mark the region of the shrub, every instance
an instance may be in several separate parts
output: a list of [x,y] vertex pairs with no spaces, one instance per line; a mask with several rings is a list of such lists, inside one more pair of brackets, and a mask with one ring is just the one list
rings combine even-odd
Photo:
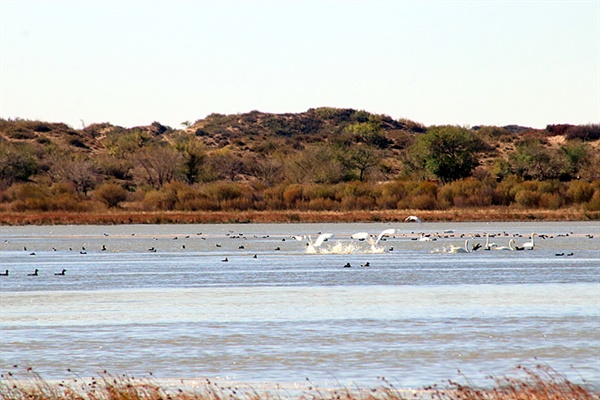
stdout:
[[541,193],[539,201],[539,207],[556,210],[557,209],[564,205],[564,198],[557,193]]
[[600,190],[596,190],[593,195],[589,202],[585,205],[586,210],[591,211],[600,211]]
[[283,193],[283,200],[285,205],[291,206],[295,205],[302,201],[303,197],[303,186],[299,184],[293,184],[288,187]]
[[590,183],[583,181],[574,181],[570,183],[566,193],[568,200],[573,203],[579,204],[588,202],[592,197],[594,193],[594,189]]
[[107,183],[100,186],[95,190],[94,194],[94,198],[103,203],[110,208],[115,208],[119,206],[119,204],[127,199],[127,191],[121,186],[117,184],[111,183]]
[[516,193],[515,198],[516,203],[521,206],[525,208],[533,208],[538,207],[540,201],[541,195],[539,192],[531,190],[521,190]]

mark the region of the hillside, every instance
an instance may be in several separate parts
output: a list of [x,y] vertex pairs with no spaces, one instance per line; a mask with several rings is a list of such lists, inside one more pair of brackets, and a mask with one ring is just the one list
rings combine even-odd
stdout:
[[[300,113],[274,114],[256,111],[232,115],[213,114],[194,122],[184,122],[180,128],[167,127],[158,122],[145,126],[126,128],[108,123],[93,124],[81,129],[75,129],[63,123],[0,119],[0,211],[49,211],[56,210],[87,211],[102,208],[141,210],[193,210],[268,209],[331,210],[416,208],[433,210],[453,207],[510,206],[558,208],[573,204],[589,205],[596,197],[600,208],[600,125],[548,125],[545,130],[519,126],[428,126],[405,119],[400,120],[359,110],[321,107]],[[566,193],[577,185],[584,187],[578,195]],[[435,187],[425,188],[423,182],[430,182]],[[517,196],[523,189],[529,194]]]

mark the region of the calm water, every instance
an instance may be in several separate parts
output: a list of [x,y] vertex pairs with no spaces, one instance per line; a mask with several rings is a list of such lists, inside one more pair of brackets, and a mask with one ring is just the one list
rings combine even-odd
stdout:
[[[458,369],[476,383],[485,383],[487,374],[512,374],[518,364],[546,363],[575,381],[600,386],[600,228],[598,223],[323,224],[170,225],[1,227],[0,271],[10,270],[9,276],[0,276],[0,371],[10,370],[13,365],[31,366],[46,379],[68,379],[67,367],[84,378],[105,369],[114,373],[144,374],[150,372],[160,378],[217,378],[254,384],[267,383],[291,384],[309,379],[320,384],[375,386],[381,375],[401,386],[417,387],[456,378]],[[531,251],[478,251],[465,254],[432,253],[450,245],[485,243],[485,231],[493,235],[489,240],[505,247],[511,237],[520,245],[535,231],[536,248]],[[373,253],[369,244],[349,238],[354,232],[367,231],[374,235],[391,227],[398,231],[377,244],[382,253]],[[320,232],[334,233],[317,254],[307,254],[306,238],[297,241],[293,236],[310,234],[314,241]],[[419,232],[432,235],[436,241],[416,241]],[[66,268],[65,276],[53,275]],[[27,276],[38,268],[38,276]]]

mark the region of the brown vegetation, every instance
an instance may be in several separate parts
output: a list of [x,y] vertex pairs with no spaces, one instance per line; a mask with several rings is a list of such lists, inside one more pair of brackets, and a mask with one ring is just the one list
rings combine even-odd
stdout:
[[493,127],[424,126],[411,121],[349,109],[319,108],[296,114],[269,114],[256,111],[229,116],[213,114],[181,129],[166,127],[157,122],[145,127],[123,128],[106,123],[91,125],[78,131],[60,123],[0,119],[0,218],[3,223],[20,223],[93,221],[111,223],[122,220],[194,221],[265,221],[265,215],[272,215],[272,222],[311,219],[313,213],[330,213],[345,221],[384,219],[407,210],[437,211],[446,219],[452,215],[477,215],[477,209],[488,208],[500,221],[515,213],[517,219],[565,219],[564,214],[580,219],[598,219],[600,204],[600,125],[549,125],[544,131],[515,126]]
[[424,220],[430,222],[449,222],[532,221],[575,221],[600,220],[600,213],[572,208],[556,210],[540,210],[514,209],[507,207],[491,207],[487,208],[460,209],[424,211],[411,209],[403,210],[373,211],[232,211],[197,212],[180,211],[130,212],[121,211],[76,213],[72,212],[0,212],[0,225],[63,225],[72,224],[105,225],[130,224],[198,224],[249,223],[332,223],[355,222],[403,222],[408,215],[417,214]]
[[397,388],[385,379],[381,377],[381,386],[374,388],[321,388],[308,382],[305,390],[297,389],[292,392],[277,387],[273,389],[257,389],[242,385],[223,385],[208,379],[183,388],[179,388],[163,384],[151,378],[137,378],[125,375],[115,376],[105,371],[98,376],[87,379],[76,378],[58,383],[49,383],[29,368],[24,374],[15,375],[10,372],[0,378],[0,396],[7,400],[35,399],[40,400],[57,400],[61,399],[78,400],[215,400],[303,399],[324,400],[332,399],[367,400],[435,399],[442,400],[467,399],[476,400],[523,400],[527,399],[544,400],[592,400],[600,398],[600,393],[584,386],[570,382],[566,377],[548,367],[539,366],[530,369],[518,366],[523,375],[516,377],[491,378],[494,383],[493,387],[478,387],[469,383],[460,383],[449,380],[444,386],[435,385],[421,389],[405,389]]

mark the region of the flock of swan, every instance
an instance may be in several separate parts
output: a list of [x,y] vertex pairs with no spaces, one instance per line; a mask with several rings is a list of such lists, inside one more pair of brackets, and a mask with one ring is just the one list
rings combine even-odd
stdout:
[[[348,243],[344,243],[340,241],[331,246],[324,246],[325,242],[334,237],[333,233],[321,233],[314,242],[310,235],[298,236],[293,237],[299,240],[308,240],[306,252],[310,254],[349,254],[358,252],[377,253],[382,253],[387,250],[378,244],[386,237],[396,234],[396,229],[390,228],[382,231],[376,236],[366,232],[358,232],[350,235],[350,238],[359,241],[366,241],[371,246],[366,250],[352,242]],[[470,246],[470,239],[466,239],[463,246],[452,245],[432,250],[431,253],[470,253],[478,250],[509,251],[534,250],[536,246],[535,239],[537,233],[533,232],[530,237],[530,241],[517,245],[515,238],[510,238],[506,246],[490,243],[490,237],[487,233],[485,245],[477,244]],[[438,240],[421,232],[418,237],[413,239],[419,241],[433,241]],[[419,217],[413,215],[406,217],[405,222],[416,222],[422,225],[423,223]],[[453,233],[453,231],[447,231],[444,233]],[[391,247],[388,251],[394,250]]]

